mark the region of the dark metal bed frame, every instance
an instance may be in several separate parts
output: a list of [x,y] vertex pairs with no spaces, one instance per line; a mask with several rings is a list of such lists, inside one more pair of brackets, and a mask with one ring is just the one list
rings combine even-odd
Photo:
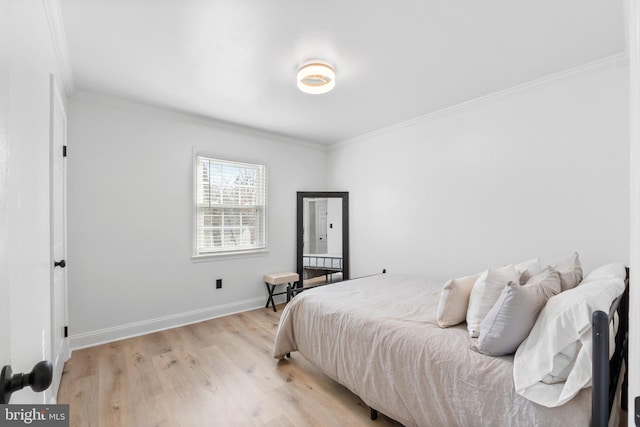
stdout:
[[[595,311],[592,316],[593,359],[592,364],[592,427],[604,427],[608,425],[610,415],[615,399],[623,362],[625,366],[624,378],[621,388],[621,408],[627,411],[628,387],[628,324],[629,302],[629,268],[626,269],[625,290],[612,304],[608,313],[601,311]],[[615,351],[613,357],[609,360],[609,323],[613,321],[616,312],[618,313],[619,323],[618,330],[615,337]]]

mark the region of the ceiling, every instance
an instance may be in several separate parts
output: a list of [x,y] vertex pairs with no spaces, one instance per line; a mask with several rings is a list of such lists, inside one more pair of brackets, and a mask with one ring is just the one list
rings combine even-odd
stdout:
[[[70,59],[76,90],[102,93],[329,145],[612,55],[625,51],[623,2],[594,0],[532,1],[495,0],[475,1],[415,0],[326,0],[319,2],[299,0],[60,0]],[[336,89],[324,95],[307,95],[296,89],[296,69],[309,59],[325,59],[336,68]]]

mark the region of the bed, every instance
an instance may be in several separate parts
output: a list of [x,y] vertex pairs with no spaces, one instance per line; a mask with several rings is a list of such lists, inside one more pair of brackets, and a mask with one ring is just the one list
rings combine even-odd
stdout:
[[330,271],[342,271],[342,255],[338,254],[303,254],[303,267],[306,269],[318,269]]
[[[436,310],[443,283],[412,277],[388,274],[381,274],[313,289],[297,296],[283,311],[274,346],[274,357],[281,359],[295,350],[332,378],[348,388],[372,408],[372,415],[379,411],[407,426],[500,426],[557,425],[588,426],[592,418],[592,388],[583,389],[567,403],[551,408],[539,405],[517,394],[514,387],[513,370],[513,356],[490,357],[471,350],[473,343],[464,324],[444,329],[436,323]],[[608,388],[605,402],[597,395],[601,402],[610,408]],[[599,334],[604,337],[609,330],[606,326]],[[610,411],[600,408],[607,413],[598,417],[607,419]],[[607,376],[616,374],[607,370]],[[604,390],[607,384],[597,386]],[[609,367],[608,356],[604,364]]]
[[341,254],[303,254],[303,279],[308,279],[326,274],[326,279],[327,283],[332,283],[332,275],[343,271],[342,263],[344,262]]

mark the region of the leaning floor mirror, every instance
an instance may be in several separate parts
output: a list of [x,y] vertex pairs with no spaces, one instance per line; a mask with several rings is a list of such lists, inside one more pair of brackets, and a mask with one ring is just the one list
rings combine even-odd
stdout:
[[297,269],[300,279],[299,286],[306,288],[342,281],[350,279],[349,264],[349,209],[348,192],[297,192]]

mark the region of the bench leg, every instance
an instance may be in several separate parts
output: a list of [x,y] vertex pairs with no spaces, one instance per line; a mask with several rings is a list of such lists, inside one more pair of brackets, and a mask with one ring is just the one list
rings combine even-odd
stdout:
[[301,292],[298,282],[294,282],[290,283],[290,293],[291,299]]
[[271,285],[271,287],[268,283],[264,282],[267,288],[269,294],[267,302],[264,308],[268,308],[271,303],[274,312],[277,312],[275,305],[275,303],[273,298],[273,294],[276,285]]

